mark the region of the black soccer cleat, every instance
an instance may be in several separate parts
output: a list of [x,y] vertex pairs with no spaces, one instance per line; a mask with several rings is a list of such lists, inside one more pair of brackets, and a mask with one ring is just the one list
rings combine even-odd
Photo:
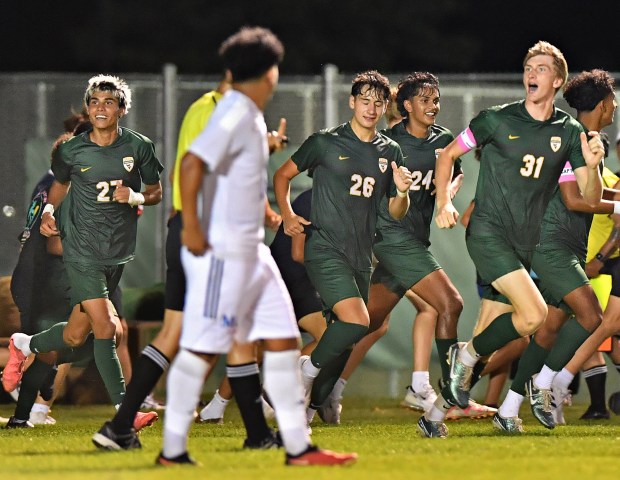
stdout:
[[135,430],[132,428],[130,432],[125,434],[118,434],[112,429],[111,422],[106,422],[96,434],[92,438],[94,445],[101,449],[112,450],[122,450],[137,449],[141,448],[141,444]]

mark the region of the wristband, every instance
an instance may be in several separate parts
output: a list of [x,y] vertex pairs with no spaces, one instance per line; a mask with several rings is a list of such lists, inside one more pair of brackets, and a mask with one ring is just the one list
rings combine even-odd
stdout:
[[53,216],[55,210],[53,205],[51,203],[47,203],[44,208],[42,212],[42,215],[46,213],[50,213]]
[[133,207],[144,204],[145,200],[144,196],[143,194],[139,192],[135,192],[131,189],[130,192],[128,200],[128,204],[132,206]]
[[396,188],[398,197],[403,198],[407,197],[408,195],[408,190],[403,192],[401,192],[401,191],[397,189]]
[[613,213],[616,214],[620,214],[620,201],[615,201],[613,202],[614,206],[614,210]]

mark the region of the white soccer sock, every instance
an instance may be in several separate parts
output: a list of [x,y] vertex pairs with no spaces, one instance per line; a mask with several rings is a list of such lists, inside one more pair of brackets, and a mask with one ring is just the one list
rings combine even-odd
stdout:
[[514,417],[518,417],[519,413],[520,407],[524,399],[524,396],[517,393],[512,390],[508,390],[505,398],[498,410],[499,416],[506,418]]
[[40,403],[34,403],[31,409],[31,413],[42,412],[47,415],[49,412],[50,408],[48,405]]
[[552,384],[554,386],[565,390],[569,387],[573,380],[575,376],[569,371],[564,367],[554,378]]
[[304,403],[304,393],[298,367],[299,361],[299,350],[289,350],[277,352],[265,351],[263,359],[263,385],[273,405],[280,433],[287,453],[291,455],[297,455],[306,450],[310,443],[310,438],[307,432],[307,427]]
[[414,392],[422,392],[426,390],[425,386],[426,387],[430,385],[430,377],[428,371],[413,371],[412,376],[412,381],[411,385]]
[[168,372],[166,389],[167,397],[166,413],[164,417],[163,447],[162,452],[165,457],[173,458],[187,452],[187,442],[189,430],[194,418],[194,412],[201,393],[205,377],[209,369],[209,364],[200,357],[186,350],[181,349],[172,364]]
[[22,333],[14,333],[11,337],[16,348],[18,348],[25,356],[29,356],[32,352],[30,348],[30,340],[33,337]]
[[307,423],[309,426],[312,422],[317,411],[317,410],[310,407],[307,407],[306,412],[306,417]]
[[452,408],[446,401],[440,393],[433,405],[429,411],[425,413],[426,420],[437,422],[443,422],[449,409]]
[[470,340],[465,347],[460,349],[458,356],[459,360],[469,367],[474,367],[478,361],[479,356],[473,347],[473,342]]
[[314,379],[318,374],[320,372],[320,368],[315,367],[309,357],[302,365],[302,371],[305,375]]
[[332,398],[339,399],[343,398],[343,393],[347,383],[347,380],[343,379],[344,378],[339,378],[336,382],[331,393]]
[[557,374],[557,372],[552,370],[546,365],[544,365],[540,372],[536,375],[533,382],[535,387],[539,389],[550,389],[552,382],[554,378]]
[[211,401],[200,411],[200,416],[203,420],[223,418],[226,408],[230,401],[230,400],[223,398],[219,393],[219,388],[215,393]]

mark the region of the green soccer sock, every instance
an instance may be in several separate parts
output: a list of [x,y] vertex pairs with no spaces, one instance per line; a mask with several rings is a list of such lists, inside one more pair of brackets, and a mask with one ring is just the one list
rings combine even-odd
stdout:
[[87,337],[85,341],[81,346],[73,348],[67,348],[58,351],[58,357],[57,364],[71,363],[72,364],[80,362],[81,364],[85,364],[94,358],[94,337],[91,332]]
[[94,356],[96,365],[113,404],[117,405],[121,404],[123,398],[125,393],[125,384],[119,360],[117,356],[115,343],[114,339],[94,339]]
[[551,370],[558,372],[571,360],[577,350],[586,339],[590,336],[590,332],[579,323],[575,317],[571,317],[562,328],[559,333],[556,341],[545,363]]
[[335,321],[329,325],[317,345],[311,356],[312,364],[316,367],[321,369],[337,358],[345,351],[349,349],[366,334],[368,327],[357,324],[348,323],[340,321]]
[[43,362],[36,358],[25,372],[22,379],[19,395],[14,415],[17,420],[28,420],[33,405],[37,397],[40,387],[49,373],[53,370],[53,366]]
[[542,347],[536,343],[535,338],[532,338],[520,359],[518,368],[515,377],[512,382],[510,389],[516,393],[525,396],[525,386],[527,382],[532,376],[540,371],[546,360],[549,355],[550,351]]
[[476,352],[479,356],[489,355],[513,340],[521,338],[521,336],[514,326],[512,320],[512,312],[507,312],[497,317],[479,334],[472,339],[472,344]]
[[60,350],[68,347],[67,346],[63,339],[63,331],[68,322],[61,322],[54,325],[48,329],[32,336],[30,343],[30,348],[32,352],[39,353],[45,353]]
[[436,338],[435,341],[442,373],[442,378],[444,382],[449,381],[450,373],[450,366],[448,363],[448,351],[450,346],[458,342],[458,338],[446,339],[442,339]]
[[310,407],[316,410],[323,404],[330,394],[344,369],[349,358],[352,350],[350,347],[334,360],[325,365],[320,371],[313,383],[311,394]]

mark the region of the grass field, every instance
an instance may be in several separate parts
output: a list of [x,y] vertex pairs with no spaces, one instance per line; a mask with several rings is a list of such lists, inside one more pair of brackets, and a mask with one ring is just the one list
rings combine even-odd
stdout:
[[[558,427],[552,431],[546,430],[533,419],[526,404],[522,410],[526,433],[518,437],[502,435],[494,430],[489,419],[449,422],[450,438],[442,440],[420,438],[415,425],[419,414],[398,407],[395,399],[345,398],[342,425],[326,426],[317,418],[313,425],[313,441],[326,448],[359,452],[358,464],[348,467],[285,467],[283,451],[247,451],[240,449],[245,434],[236,407],[229,407],[225,425],[194,425],[191,430],[190,453],[202,466],[165,468],[155,466],[154,461],[161,447],[161,421],[141,434],[143,449],[129,452],[100,452],[92,444],[90,438],[112,411],[110,406],[56,406],[53,413],[58,425],[25,430],[0,429],[0,470],[4,479],[80,480],[163,479],[187,480],[194,479],[314,479],[356,479],[478,479],[582,479],[616,475],[620,440],[620,416],[602,422],[585,422],[577,419],[585,409],[584,405],[566,407],[568,426]],[[9,417],[13,405],[0,405],[0,416]]]

